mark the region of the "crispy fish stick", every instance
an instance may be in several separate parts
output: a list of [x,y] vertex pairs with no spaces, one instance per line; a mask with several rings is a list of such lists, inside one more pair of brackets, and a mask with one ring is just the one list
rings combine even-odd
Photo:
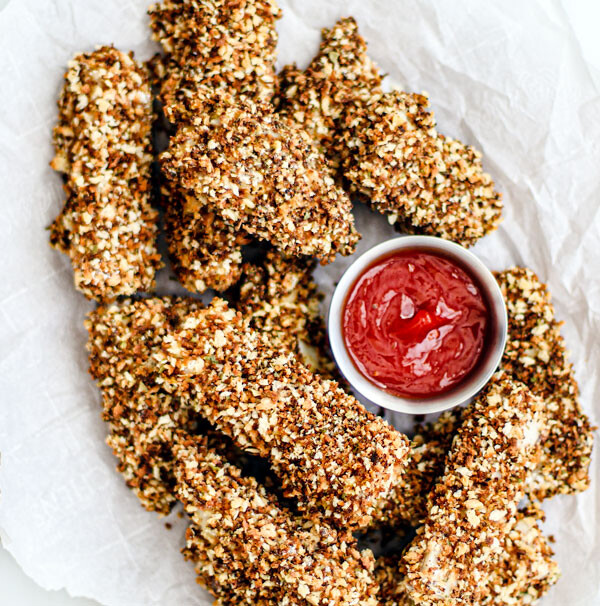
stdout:
[[102,391],[103,403],[103,417],[108,423],[110,433],[107,442],[120,462],[118,468],[145,508],[166,515],[175,503],[173,465],[171,446],[176,431],[193,431],[197,415],[186,402],[162,388],[155,380],[155,373],[150,364],[153,355],[158,353],[165,335],[170,326],[177,325],[186,314],[198,308],[199,303],[190,299],[165,299],[153,298],[101,306],[89,314],[86,324],[89,334],[87,348],[89,352],[90,372]]
[[194,522],[188,533],[187,555],[196,562],[199,579],[224,604],[294,604],[353,605],[358,604],[376,606],[375,594],[377,589],[372,576],[374,560],[370,552],[359,552],[350,533],[336,530],[317,520],[310,521],[298,518],[282,507],[252,477],[241,477],[240,471],[201,442],[186,441],[175,447],[176,459],[177,493]]
[[312,373],[292,354],[271,349],[257,332],[247,329],[241,316],[228,308],[224,301],[216,299],[208,308],[189,315],[182,328],[164,340],[164,359],[155,358],[160,371],[159,380],[176,393],[186,394],[199,412],[218,429],[233,439],[237,445],[265,457],[281,480],[285,496],[297,499],[302,510],[319,510],[338,524],[353,527],[366,525],[377,501],[387,492],[405,463],[408,452],[408,440],[384,421],[368,412],[352,397],[343,392],[335,382],[325,380]]
[[[534,604],[556,583],[560,575],[557,563],[552,559],[553,551],[538,525],[539,514],[518,510],[514,523],[505,537],[503,548],[492,563],[488,577],[482,580],[482,589],[478,604],[482,606],[509,606]],[[380,606],[414,606],[419,603],[412,600],[406,595],[406,568],[398,556],[378,558],[375,570],[375,576],[380,588],[378,596]]]
[[455,605],[479,603],[494,560],[502,553],[507,534],[514,525],[518,502],[524,495],[524,482],[528,473],[538,461],[539,443],[544,423],[542,401],[534,396],[525,386],[498,374],[484,391],[465,412],[446,462],[445,470],[432,492],[428,517],[403,556],[403,563],[406,567],[406,595],[420,605]]
[[294,120],[309,133],[334,165],[339,164],[339,151],[338,122],[349,106],[380,91],[382,78],[377,69],[366,53],[366,41],[359,35],[356,21],[350,17],[339,21],[330,29],[323,29],[320,50],[305,71],[298,70],[295,65],[286,66],[280,75],[279,92],[276,102],[280,113]]
[[256,104],[236,102],[229,94],[213,91],[211,95],[223,101],[212,104],[212,113],[201,115],[193,125],[180,128],[172,139],[169,149],[161,155],[162,170],[172,187],[218,213],[233,226],[270,242],[285,254],[315,256],[326,262],[332,261],[337,252],[345,255],[353,253],[358,237],[354,225],[349,197],[335,183],[329,168],[307,134]]
[[101,301],[153,288],[155,272],[161,263],[156,248],[156,213],[150,206],[150,183],[152,102],[147,72],[129,56],[111,47],[102,47],[90,53],[78,55],[70,61],[59,101],[59,121],[54,130],[55,156],[50,165],[56,170],[65,173],[67,198],[64,208],[51,227],[50,240],[52,246],[70,256],[73,267],[75,287],[89,298]]
[[593,435],[589,420],[582,410],[578,398],[579,392],[572,366],[568,361],[565,343],[560,333],[560,323],[556,321],[548,289],[530,269],[515,267],[496,275],[507,304],[508,314],[508,337],[502,365],[503,369],[528,386],[532,392],[545,400],[548,417],[548,434],[545,438],[540,464],[528,480],[529,491],[539,500],[558,494],[583,491],[589,487],[590,479],[588,473],[593,443]]
[[173,124],[185,121],[187,113],[186,104],[188,99],[194,96],[197,86],[205,85],[215,88],[221,88],[264,101],[270,101],[274,93],[276,81],[275,67],[277,36],[275,24],[281,13],[274,0],[209,0],[201,2],[193,0],[164,0],[150,7],[150,25],[153,39],[160,43],[166,55],[165,68],[166,73],[160,95],[167,116]]
[[436,421],[418,429],[411,443],[409,462],[403,469],[388,495],[381,500],[373,514],[371,525],[377,527],[381,526],[398,527],[405,525],[418,526],[426,518],[428,511],[428,497],[436,482],[443,473],[446,459],[456,432],[462,421],[462,409],[456,409],[442,413]]
[[428,111],[429,100],[423,95],[393,91],[375,95],[362,105],[352,106],[344,119],[342,135],[346,144],[342,172],[351,185],[352,190],[366,197],[374,208],[387,215],[390,221],[404,231],[434,235],[469,246],[498,226],[501,216],[501,195],[495,191],[492,179],[482,169],[481,154],[471,147],[437,134],[433,114]]
[[263,332],[271,348],[295,353],[308,368],[326,378],[334,378],[336,374],[336,367],[329,352],[325,323],[319,312],[319,303],[322,297],[311,277],[316,262],[305,258],[286,258],[277,251],[270,250],[262,264],[247,264],[242,278],[239,297],[236,307],[242,314],[248,327]]

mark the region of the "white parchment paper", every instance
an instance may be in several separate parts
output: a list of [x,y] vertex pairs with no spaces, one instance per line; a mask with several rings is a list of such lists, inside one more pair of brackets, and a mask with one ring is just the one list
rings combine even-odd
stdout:
[[[73,53],[110,42],[144,60],[157,50],[148,38],[146,0],[13,0],[0,15],[0,256],[3,278],[0,284],[0,530],[2,541],[29,575],[46,588],[66,588],[71,594],[91,597],[109,606],[178,606],[210,603],[206,593],[195,584],[192,567],[180,557],[185,522],[172,515],[170,531],[158,517],[143,510],[114,469],[115,461],[104,443],[106,430],[100,419],[99,394],[88,377],[83,320],[91,305],[74,290],[68,258],[50,249],[45,230],[63,204],[60,179],[47,165],[53,155],[49,135],[56,118],[56,101],[66,63]],[[501,229],[473,249],[493,270],[526,263],[549,282],[580,381],[584,406],[593,419],[600,416],[600,149],[600,46],[595,31],[600,19],[600,6],[596,2],[524,0],[439,2],[419,0],[279,0],[285,14],[280,24],[280,66],[293,60],[304,66],[318,49],[319,29],[350,13],[356,17],[374,59],[403,89],[429,92],[441,131],[483,149],[486,164],[506,198],[505,220]],[[554,535],[563,578],[542,603],[546,606],[594,606],[600,604],[600,481],[596,456],[591,470],[595,483],[590,491],[577,497],[559,497],[545,504],[548,531]],[[382,217],[359,208],[357,221],[364,236],[359,252],[393,233]],[[344,259],[318,271],[318,279],[328,292],[350,260]],[[162,271],[161,292],[167,291],[168,276]]]

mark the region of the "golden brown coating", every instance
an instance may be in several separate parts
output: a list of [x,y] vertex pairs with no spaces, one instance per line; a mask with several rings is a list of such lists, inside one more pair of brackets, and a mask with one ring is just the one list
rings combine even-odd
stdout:
[[437,420],[418,429],[411,443],[410,458],[389,493],[379,504],[373,515],[372,526],[387,526],[393,528],[398,528],[404,525],[418,526],[426,518],[428,511],[428,497],[436,482],[443,473],[446,458],[457,430],[462,421],[462,409],[454,409],[443,413]]
[[271,348],[295,353],[304,365],[325,378],[336,378],[338,373],[329,351],[328,341],[325,323],[319,311],[319,306],[322,296],[312,278],[315,262],[306,258],[287,258],[275,250],[270,250],[261,264],[249,264],[245,266],[236,307],[241,312],[248,327],[261,332]]
[[197,86],[206,85],[216,88],[223,88],[266,101],[272,99],[276,81],[275,68],[277,34],[275,26],[276,21],[281,15],[275,0],[164,0],[150,7],[149,13],[153,39],[160,43],[167,56],[166,63],[167,78],[163,80],[161,99],[165,105],[167,116],[173,122],[180,122],[185,115],[185,98],[194,95]]
[[171,186],[189,198],[195,198],[199,206],[205,205],[219,214],[236,229],[243,229],[250,234],[269,241],[285,254],[315,256],[326,262],[332,261],[336,253],[351,254],[358,240],[349,198],[335,183],[328,166],[306,133],[257,104],[237,100],[226,92],[212,91],[208,103],[212,111],[198,115],[194,124],[181,127],[172,139],[169,149],[161,155],[162,169]]
[[508,339],[501,367],[516,379],[527,385],[532,392],[545,400],[548,417],[548,434],[544,441],[540,464],[528,481],[529,490],[536,499],[543,499],[558,494],[579,492],[588,489],[590,481],[588,471],[593,443],[592,427],[579,402],[579,392],[572,365],[568,362],[566,345],[560,333],[561,324],[556,320],[548,289],[530,269],[514,267],[496,275],[507,304],[508,316]]
[[157,215],[150,205],[150,183],[152,102],[147,72],[128,55],[106,45],[90,53],[79,54],[70,60],[59,102],[59,121],[54,130],[55,156],[50,165],[56,170],[65,173],[67,199],[63,209],[51,227],[50,241],[54,247],[70,256],[74,272],[75,287],[89,298],[101,301],[154,288],[155,271],[160,267],[160,258],[156,249]]
[[370,413],[352,397],[343,392],[335,382],[324,380],[301,364],[293,354],[271,349],[258,332],[247,329],[241,315],[228,308],[224,301],[215,298],[209,307],[189,315],[181,328],[164,341],[164,358],[155,358],[161,383],[171,384],[173,393],[182,393],[205,418],[242,448],[258,454],[268,460],[279,478],[285,495],[298,500],[299,507],[306,511],[319,511],[336,523],[350,528],[365,526],[376,503],[387,492],[405,463],[408,452],[408,440],[380,418]]
[[506,537],[515,523],[518,503],[524,495],[524,483],[527,475],[539,460],[539,442],[544,428],[543,401],[537,398],[522,384],[515,382],[499,373],[463,414],[463,421],[453,441],[451,450],[446,459],[445,470],[432,491],[427,519],[404,554],[406,596],[421,605],[452,606],[477,603],[485,593],[485,584],[495,561],[503,553]]
[[119,305],[115,304],[101,306],[90,313],[85,324],[89,334],[87,348],[89,352],[90,373],[102,391],[103,417],[108,423],[110,433],[107,440],[119,462],[118,468],[145,508],[166,515],[175,503],[172,449],[175,433],[180,430],[193,430],[197,415],[186,402],[157,383],[151,361],[160,351],[163,339],[171,327],[178,324],[190,312],[198,308],[200,303],[189,299],[150,298],[136,301],[128,300]]
[[354,18],[350,17],[338,21],[332,28],[323,29],[320,50],[305,71],[298,70],[295,65],[285,66],[279,77],[279,91],[276,103],[279,112],[298,123],[316,142],[334,166],[339,164],[339,148],[340,144],[338,122],[342,116],[353,104],[369,98],[380,89],[382,78],[377,68],[367,55],[366,43],[358,32],[358,27]]
[[284,508],[251,477],[242,477],[239,471],[201,441],[187,440],[175,447],[176,459],[177,493],[193,521],[187,535],[187,556],[195,562],[200,581],[224,604],[284,604],[303,606],[307,604],[377,606],[375,595],[377,588],[372,575],[374,559],[369,551],[359,552],[349,531],[339,531],[316,519],[308,520],[296,517]]
[[388,215],[389,222],[407,232],[434,235],[469,246],[488,233],[497,228],[501,218],[501,195],[495,191],[492,179],[482,169],[481,154],[471,147],[437,134],[433,114],[428,110],[429,102],[426,96],[393,91],[374,95],[364,104],[352,107],[343,120],[342,136],[345,143],[344,158],[342,171],[352,190],[364,196],[376,210]]

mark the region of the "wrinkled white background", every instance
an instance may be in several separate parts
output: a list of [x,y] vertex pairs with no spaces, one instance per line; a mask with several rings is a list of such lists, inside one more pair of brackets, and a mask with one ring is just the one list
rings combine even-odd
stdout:
[[[0,227],[0,258],[4,267],[0,290],[0,537],[26,572],[45,588],[65,588],[73,595],[88,596],[110,606],[208,604],[206,595],[195,583],[192,568],[179,555],[185,525],[173,515],[171,531],[155,515],[143,511],[114,469],[115,461],[103,441],[106,431],[99,415],[99,395],[87,374],[83,318],[92,305],[73,290],[69,259],[48,248],[46,228],[62,206],[61,181],[47,165],[52,156],[50,132],[56,118],[55,104],[66,62],[75,52],[110,42],[144,60],[156,50],[148,40],[146,0],[14,0],[0,15],[0,196],[3,212]],[[596,420],[600,415],[600,279],[600,42],[582,34],[599,23],[600,6],[596,3],[531,0],[441,2],[409,0],[279,0],[285,15],[280,24],[280,65],[295,60],[303,67],[318,49],[319,29],[350,13],[357,18],[373,59],[405,89],[429,92],[441,131],[483,149],[486,167],[505,194],[505,220],[501,229],[473,249],[493,270],[526,263],[549,283],[580,380],[584,407]],[[563,578],[542,603],[546,606],[592,606],[600,604],[600,556],[597,456],[593,467],[594,487],[583,496],[557,498],[546,504],[548,532],[554,533]],[[360,209],[358,223],[364,235],[359,252],[393,233],[383,218]],[[328,289],[349,261],[345,259],[318,271],[319,281]],[[168,275],[162,271],[161,293],[169,289]]]

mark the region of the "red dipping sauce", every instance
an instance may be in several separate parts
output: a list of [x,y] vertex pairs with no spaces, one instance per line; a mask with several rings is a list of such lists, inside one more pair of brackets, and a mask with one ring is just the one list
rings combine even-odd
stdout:
[[342,316],[342,332],[345,344],[350,356],[358,370],[375,385],[397,396],[413,398],[437,395],[454,387],[475,368],[481,356],[487,335],[490,315],[488,306],[480,288],[474,279],[457,263],[436,253],[413,248],[379,259],[360,276],[349,291]]

